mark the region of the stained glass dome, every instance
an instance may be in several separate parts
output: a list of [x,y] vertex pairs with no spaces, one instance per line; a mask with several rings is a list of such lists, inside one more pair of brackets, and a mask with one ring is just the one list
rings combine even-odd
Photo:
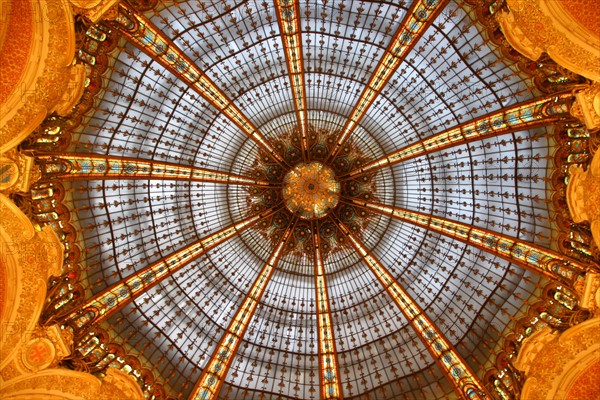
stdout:
[[[538,295],[544,276],[523,267],[544,257],[518,243],[549,250],[553,234],[548,178],[551,166],[553,124],[568,112],[564,95],[542,93],[517,59],[501,46],[485,22],[493,8],[482,11],[463,1],[228,1],[177,1],[142,8],[143,2],[124,3],[105,25],[86,28],[88,43],[115,41],[116,49],[103,56],[107,72],[92,83],[99,92],[65,152],[45,155],[46,172],[65,176],[66,198],[82,251],[83,306],[72,312],[73,327],[92,323],[106,331],[159,377],[172,397],[275,399],[433,399],[456,398],[455,386],[470,396],[484,387],[471,386],[495,361],[494,351],[512,320],[523,312],[523,302]],[[93,49],[83,47],[79,58],[92,57]]]

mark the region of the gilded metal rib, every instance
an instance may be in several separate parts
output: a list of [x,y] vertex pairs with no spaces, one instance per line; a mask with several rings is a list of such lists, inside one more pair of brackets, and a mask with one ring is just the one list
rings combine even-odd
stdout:
[[316,294],[317,316],[319,347],[318,346],[321,384],[321,399],[343,399],[342,393],[339,368],[331,315],[324,261],[319,234],[319,223],[317,221],[312,223],[312,232],[314,251],[314,274]]
[[263,267],[228,327],[225,334],[219,342],[195,386],[189,399],[202,400],[215,399],[218,394],[248,326],[275,269],[283,254],[284,246],[291,235],[297,219],[291,222],[271,255]]
[[261,214],[254,215],[191,244],[178,251],[147,266],[119,282],[114,284],[97,294],[71,313],[66,319],[76,326],[81,327],[85,325],[98,324],[106,319],[157,284],[175,273],[203,254],[235,236],[262,219],[272,216],[280,207]]
[[589,268],[578,261],[562,255],[552,250],[527,242],[488,230],[430,215],[397,207],[388,206],[362,200],[350,200],[351,203],[426,229],[430,231],[439,233],[503,258],[532,272],[550,279],[574,281]]
[[351,244],[379,281],[401,311],[442,370],[459,395],[466,400],[484,400],[486,396],[485,388],[465,361],[450,342],[398,282],[380,262],[364,245],[360,240],[356,237],[340,222],[332,218],[342,232],[349,240]]
[[120,4],[120,11],[116,20],[118,26],[129,41],[166,68],[178,78],[203,97],[218,110],[227,117],[271,156],[281,167],[286,165],[284,160],[252,122],[244,114],[184,52],[157,27],[144,16],[136,13],[124,4]]
[[275,0],[275,7],[282,37],[290,81],[292,94],[293,96],[303,158],[306,162],[308,159],[308,123],[306,97],[306,91],[302,45],[299,2],[295,0]]
[[411,50],[447,3],[449,0],[421,0],[414,3],[408,11],[406,16],[393,37],[352,111],[338,138],[328,160],[333,160],[339,152],[345,142],[351,135],[379,94]]
[[562,94],[549,96],[525,102],[499,110],[431,136],[371,162],[347,174],[344,178],[348,179],[367,173],[371,173],[383,168],[388,167],[407,160],[436,152],[454,146],[494,136],[519,131],[539,126],[552,125],[570,111],[567,101],[574,97],[570,92]]
[[275,186],[275,183],[259,180],[244,176],[207,169],[176,164],[124,157],[89,154],[73,154],[45,154],[37,157],[41,162],[54,163],[58,160],[67,162],[68,167],[66,171],[60,173],[56,176],[63,180],[133,180],[137,179],[166,180],[181,180],[197,182],[206,182],[258,186]]

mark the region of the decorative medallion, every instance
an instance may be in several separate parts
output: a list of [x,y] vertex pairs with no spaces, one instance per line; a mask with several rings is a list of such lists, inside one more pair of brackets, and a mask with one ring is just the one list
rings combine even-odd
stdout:
[[28,341],[22,354],[22,360],[25,367],[32,371],[38,371],[46,368],[51,365],[55,358],[56,352],[54,345],[49,339],[43,338],[38,338]]
[[14,161],[9,159],[5,157],[0,157],[0,191],[6,190],[12,187],[17,182],[19,175],[19,170],[18,166]]
[[298,164],[285,175],[283,189],[283,199],[288,210],[304,219],[318,219],[323,217],[336,207],[339,201],[340,185],[336,180],[333,171],[319,162],[312,162]]
[[348,172],[366,164],[370,161],[352,140],[348,140],[341,150],[334,158],[330,157],[339,132],[331,130],[309,127],[308,140],[309,147],[303,157],[298,130],[280,135],[274,142],[274,146],[289,167],[283,168],[272,160],[270,156],[264,152],[259,153],[249,173],[255,178],[275,183],[277,187],[247,187],[248,215],[260,213],[278,205],[284,205],[280,211],[256,225],[255,229],[274,242],[278,241],[294,217],[299,217],[291,237],[286,247],[286,252],[312,257],[313,251],[312,229],[317,228],[323,254],[327,255],[346,246],[344,235],[339,230],[335,221],[341,221],[355,234],[361,235],[368,225],[370,212],[351,203],[354,199],[376,200],[376,186],[372,174],[359,175],[351,179],[343,178]]

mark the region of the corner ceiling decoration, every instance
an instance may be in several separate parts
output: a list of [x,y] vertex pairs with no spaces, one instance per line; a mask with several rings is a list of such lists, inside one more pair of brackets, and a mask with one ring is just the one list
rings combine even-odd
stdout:
[[[330,398],[423,399],[454,398],[456,392],[473,399],[494,390],[481,373],[494,364],[494,349],[525,300],[537,295],[548,277],[572,278],[582,266],[565,261],[550,245],[553,231],[547,182],[554,124],[568,117],[572,93],[542,94],[521,67],[494,43],[468,3],[434,0],[412,2],[280,0],[271,2],[245,1],[166,1],[144,8],[137,2],[122,3],[109,21],[86,30],[87,39],[78,56],[88,67],[88,91],[99,92],[90,111],[72,125],[81,124],[63,151],[38,155],[45,175],[60,179],[65,188],[63,204],[69,209],[81,255],[81,277],[66,277],[81,284],[76,308],[50,304],[77,333],[80,355],[104,366],[127,361],[96,340],[100,329],[140,360],[173,398],[302,399]],[[109,50],[94,58],[103,45]],[[107,69],[102,77],[92,70]]]

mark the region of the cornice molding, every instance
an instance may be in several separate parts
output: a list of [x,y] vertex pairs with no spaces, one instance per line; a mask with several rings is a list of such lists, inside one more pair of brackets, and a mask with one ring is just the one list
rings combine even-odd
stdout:
[[[18,25],[14,29],[31,29],[31,46],[20,76],[0,108],[0,153],[4,153],[19,144],[43,121],[46,116],[55,111],[63,115],[69,113],[83,92],[84,70],[82,66],[72,65],[75,53],[75,37],[74,20],[71,3],[67,0],[54,1],[46,0],[29,0],[27,4],[31,7],[32,17],[29,21],[11,17],[11,23]],[[2,52],[9,52],[12,38],[4,37]]]
[[569,15],[558,2],[541,0],[524,1],[520,0],[507,0],[509,11],[498,12],[497,19],[508,42],[519,52],[532,60],[536,60],[545,52],[555,61],[568,69],[594,81],[600,81],[600,40],[589,32],[585,27]]

